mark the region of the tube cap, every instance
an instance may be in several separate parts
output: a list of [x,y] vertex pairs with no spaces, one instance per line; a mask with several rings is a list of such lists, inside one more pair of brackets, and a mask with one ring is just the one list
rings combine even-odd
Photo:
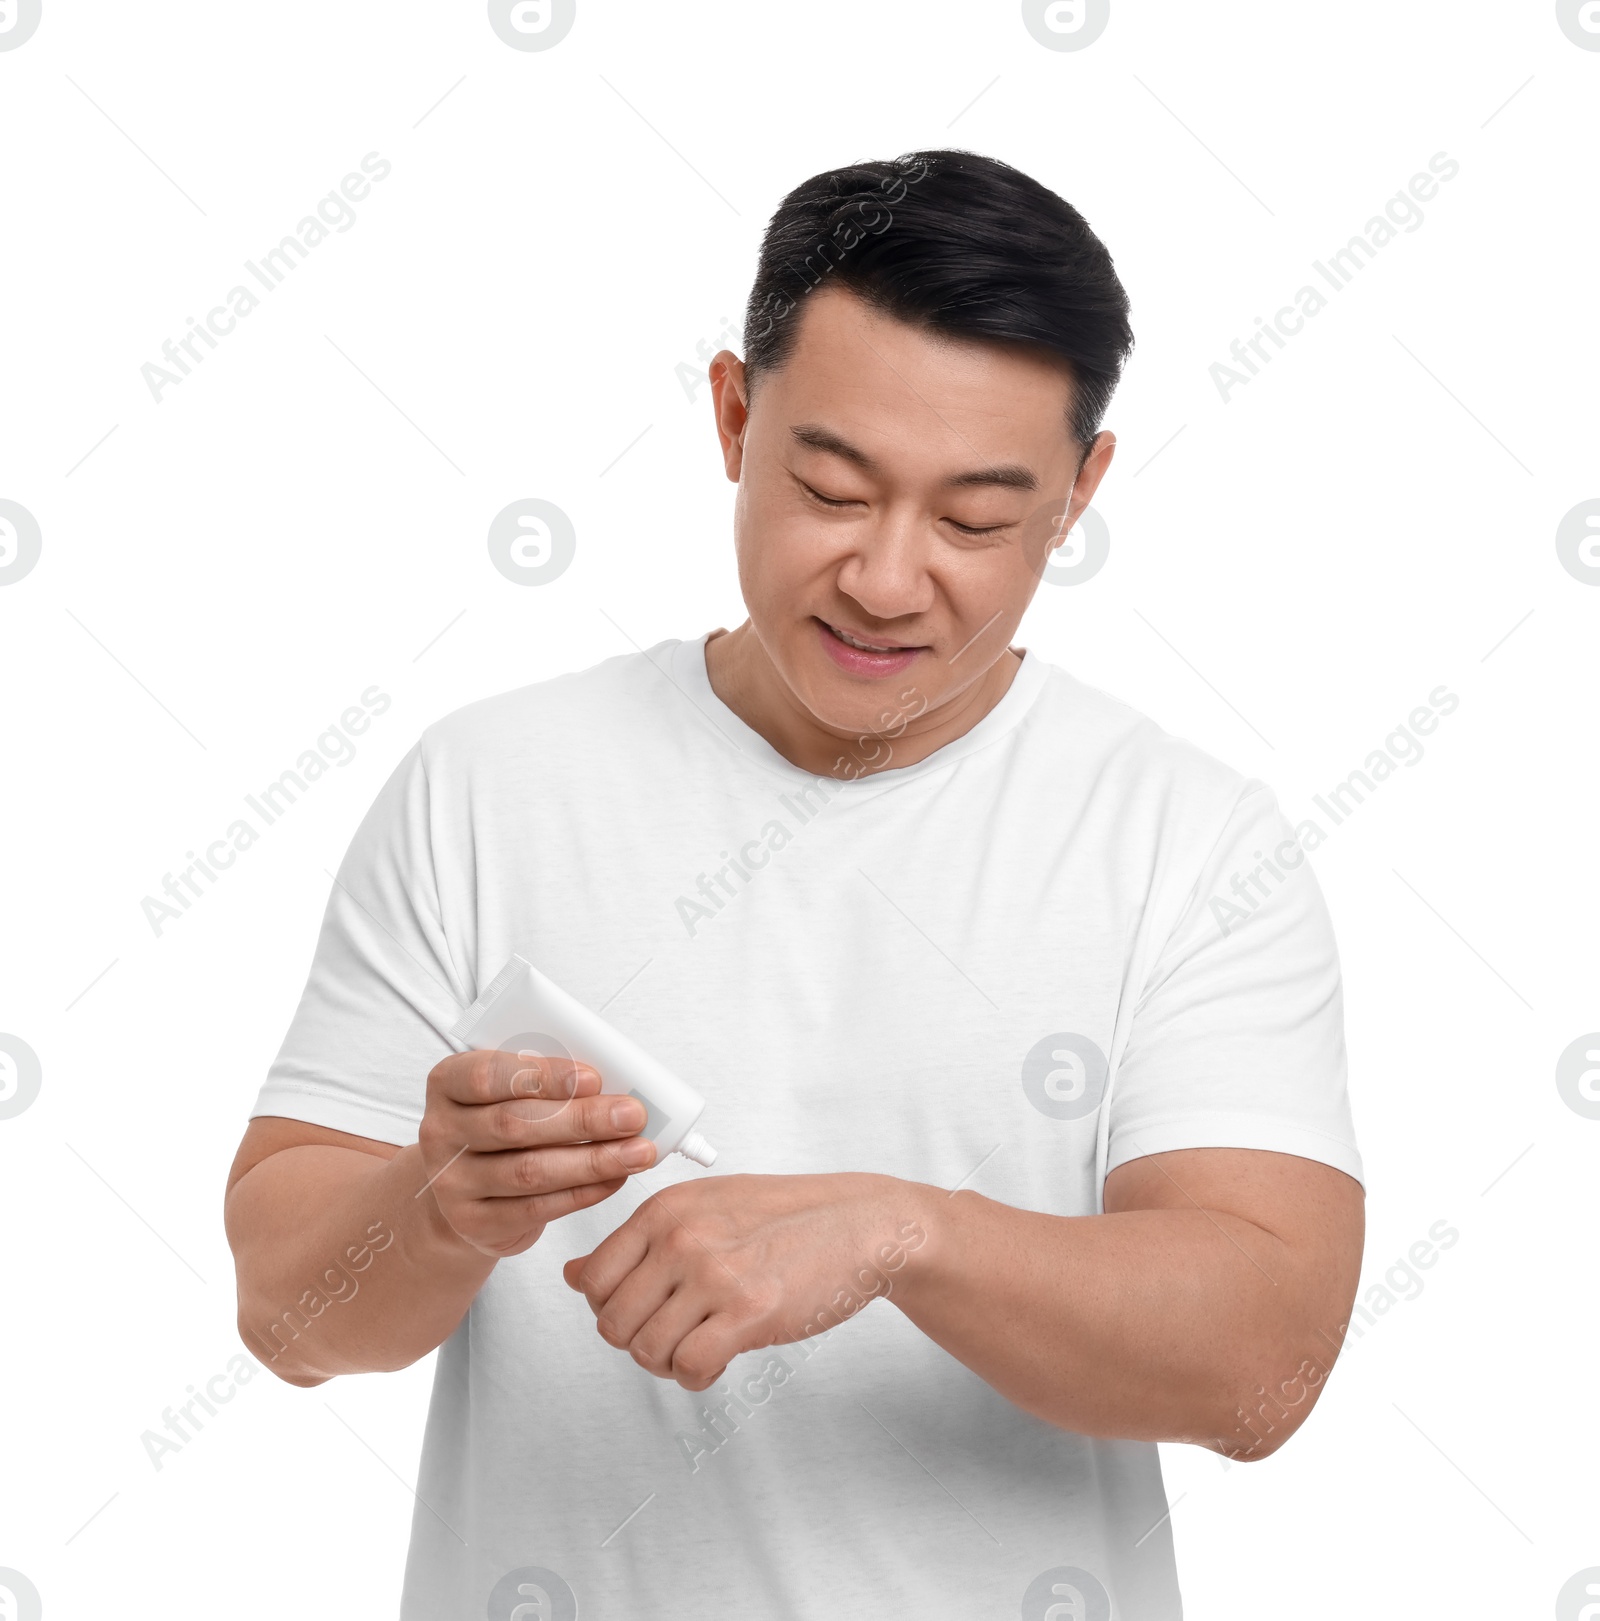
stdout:
[[717,1151],[697,1130],[691,1129],[685,1136],[676,1151],[693,1161],[705,1167],[711,1167],[717,1156]]

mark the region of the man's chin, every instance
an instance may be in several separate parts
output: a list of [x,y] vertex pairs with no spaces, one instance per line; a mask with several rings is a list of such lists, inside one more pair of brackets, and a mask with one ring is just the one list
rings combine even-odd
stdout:
[[802,698],[815,723],[834,737],[839,775],[859,775],[891,766],[896,741],[904,735],[908,721],[929,707],[929,697],[909,682],[886,684],[880,692],[840,694],[837,681],[825,678]]

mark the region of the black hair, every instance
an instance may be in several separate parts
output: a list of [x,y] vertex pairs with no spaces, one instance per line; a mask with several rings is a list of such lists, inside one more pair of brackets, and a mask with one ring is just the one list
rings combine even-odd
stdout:
[[1075,386],[1067,429],[1086,456],[1133,346],[1128,299],[1108,251],[1077,210],[1038,181],[999,160],[967,151],[945,149],[908,153],[890,161],[863,162],[815,175],[788,192],[767,225],[745,314],[746,384],[752,392],[760,374],[780,370],[793,351],[800,323],[793,317],[808,295],[832,280],[886,315],[950,338],[1024,344],[1066,360]]

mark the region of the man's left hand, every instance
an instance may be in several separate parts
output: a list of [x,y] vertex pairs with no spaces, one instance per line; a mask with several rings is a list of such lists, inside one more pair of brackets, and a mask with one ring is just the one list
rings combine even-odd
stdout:
[[590,1301],[602,1339],[627,1351],[645,1370],[697,1392],[716,1383],[733,1357],[745,1351],[804,1339],[834,1326],[880,1295],[888,1296],[896,1276],[927,1237],[925,1199],[934,1189],[870,1172],[787,1176],[729,1175],[678,1183],[651,1197],[591,1253],[565,1263],[564,1279]]

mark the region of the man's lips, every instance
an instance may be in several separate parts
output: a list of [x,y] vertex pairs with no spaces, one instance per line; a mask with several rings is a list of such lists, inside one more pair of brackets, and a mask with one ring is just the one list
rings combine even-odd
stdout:
[[[882,676],[897,673],[911,664],[919,654],[930,650],[926,645],[891,643],[858,633],[848,627],[835,627],[817,618],[818,632],[824,648],[837,666],[853,674]],[[852,645],[843,636],[873,645],[863,648]]]
[[907,644],[895,640],[858,631],[846,624],[839,624],[823,621],[836,635],[853,643],[864,644],[864,650],[884,652],[920,650],[925,644]]

